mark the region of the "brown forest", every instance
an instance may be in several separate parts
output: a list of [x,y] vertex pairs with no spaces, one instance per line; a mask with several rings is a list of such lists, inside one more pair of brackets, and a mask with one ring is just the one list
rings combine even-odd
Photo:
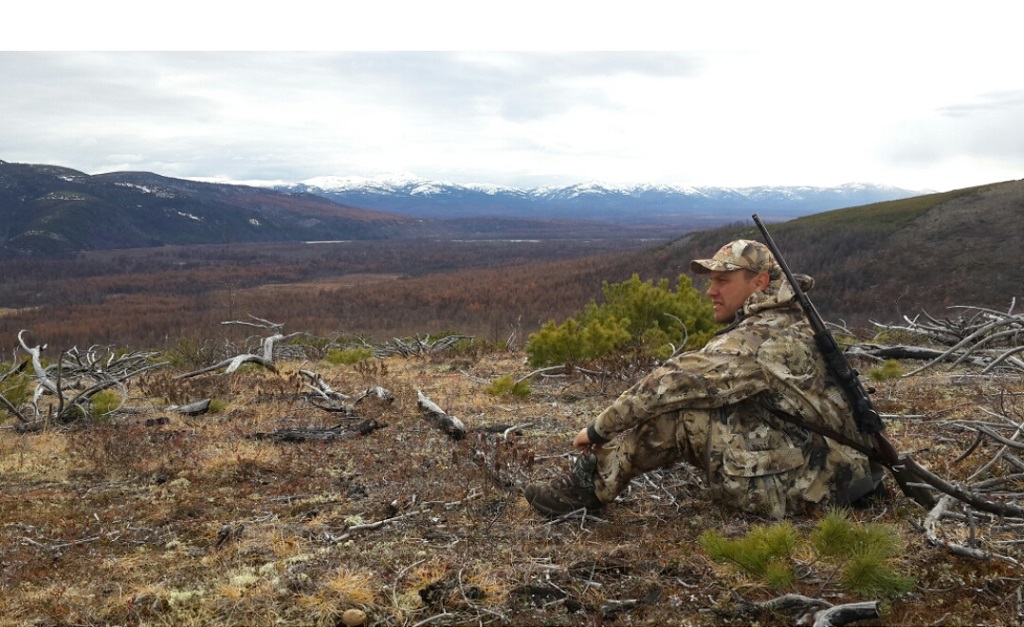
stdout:
[[378,338],[453,331],[486,337],[507,336],[517,324],[529,329],[550,318],[571,314],[577,306],[598,295],[604,276],[607,260],[593,255],[614,253],[648,244],[634,241],[450,242],[405,240],[343,243],[249,245],[147,249],[82,254],[73,259],[60,258],[7,261],[0,268],[0,301],[5,305],[0,320],[0,334],[12,337],[21,329],[30,329],[35,337],[54,346],[117,345],[157,350],[184,337],[218,338],[233,331],[220,322],[256,316],[286,325],[286,329],[326,336],[346,334]]

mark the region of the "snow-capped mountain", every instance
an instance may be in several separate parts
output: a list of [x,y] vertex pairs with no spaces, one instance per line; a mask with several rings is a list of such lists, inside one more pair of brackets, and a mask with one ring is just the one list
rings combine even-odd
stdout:
[[385,177],[317,177],[292,185],[275,187],[281,191],[311,193],[348,205],[414,217],[444,219],[486,216],[597,220],[615,223],[643,224],[716,223],[747,219],[754,211],[773,219],[785,219],[836,209],[919,195],[925,192],[868,184],[850,184],[829,188],[803,186],[726,188],[655,185],[616,186],[593,182],[564,186],[550,186],[528,189],[478,184],[463,185],[444,181],[431,181],[411,175]]

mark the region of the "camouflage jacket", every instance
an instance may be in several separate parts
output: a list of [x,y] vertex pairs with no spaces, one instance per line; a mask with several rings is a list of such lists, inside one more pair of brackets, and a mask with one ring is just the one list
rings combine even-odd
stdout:
[[716,448],[733,446],[751,450],[777,447],[771,442],[784,432],[789,446],[801,447],[801,442],[808,439],[807,431],[775,418],[766,406],[798,417],[803,421],[819,423],[867,446],[870,438],[858,432],[841,390],[827,374],[827,367],[813,340],[813,334],[787,280],[781,277],[771,281],[767,289],[748,298],[732,324],[722,330],[702,349],[681,354],[657,368],[628,390],[596,417],[592,427],[600,437],[607,438],[634,427],[655,415],[678,410],[713,410],[722,417],[722,424],[716,430]]

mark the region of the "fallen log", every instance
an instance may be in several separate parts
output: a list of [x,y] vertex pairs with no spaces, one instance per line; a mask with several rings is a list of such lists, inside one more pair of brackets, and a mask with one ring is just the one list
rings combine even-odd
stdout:
[[206,413],[209,409],[212,399],[205,399],[190,404],[179,406],[169,406],[164,410],[191,416],[197,416]]
[[326,429],[308,428],[285,428],[276,430],[272,432],[258,432],[251,435],[256,440],[271,440],[283,442],[322,441],[334,441],[346,439],[358,436],[364,436],[387,426],[372,419],[368,419],[351,426],[345,426],[341,424]]
[[325,382],[319,374],[308,370],[298,370],[298,374],[304,377],[311,382],[303,384],[312,390],[319,397],[331,403],[343,403],[351,399],[344,393],[333,390],[331,386]]
[[447,413],[421,392],[423,391],[417,391],[417,405],[420,410],[423,417],[453,440],[460,440],[466,437],[466,428],[463,422],[458,418]]
[[878,601],[868,601],[866,602],[852,603],[834,606],[815,613],[813,627],[837,627],[864,620],[881,618],[880,605]]
[[863,620],[881,618],[879,601],[871,601],[837,605],[833,605],[825,600],[792,593],[759,602],[747,600],[737,596],[738,610],[733,617],[758,617],[764,614],[774,614],[781,613],[793,618],[793,624],[807,624],[807,617],[812,617],[814,627],[838,627]]

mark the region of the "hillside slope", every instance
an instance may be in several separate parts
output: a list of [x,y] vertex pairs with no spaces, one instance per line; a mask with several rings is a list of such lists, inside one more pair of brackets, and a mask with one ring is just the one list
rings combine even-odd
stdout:
[[403,234],[422,227],[419,221],[383,213],[353,208],[312,195],[288,195],[261,188],[187,181],[146,173],[116,173],[91,176],[68,168],[0,162],[0,254],[50,254],[87,250],[132,248],[174,244],[188,244],[337,239],[378,239]]
[[611,226],[595,221],[592,216],[569,220],[540,215],[493,216],[480,211],[455,219],[437,219],[421,216],[407,216],[372,208],[361,208],[310,193],[230,184],[209,183],[170,178],[147,172],[121,172],[93,175],[58,166],[8,163],[0,160],[0,256],[69,254],[78,252],[178,245],[347,240],[378,240],[400,238],[475,239],[529,238],[540,239],[650,237],[663,238],[658,227]]
[[[767,226],[792,269],[816,277],[813,300],[821,313],[855,322],[917,314],[923,309],[936,316],[948,315],[944,309],[961,304],[1006,310],[1014,300],[1024,298],[1024,181],[1011,181],[828,212]],[[673,277],[688,271],[689,259],[713,255],[719,245],[736,238],[760,239],[760,233],[749,220],[744,224],[689,234],[661,247],[614,261],[607,270],[607,275],[621,276],[634,271],[645,277]]]

